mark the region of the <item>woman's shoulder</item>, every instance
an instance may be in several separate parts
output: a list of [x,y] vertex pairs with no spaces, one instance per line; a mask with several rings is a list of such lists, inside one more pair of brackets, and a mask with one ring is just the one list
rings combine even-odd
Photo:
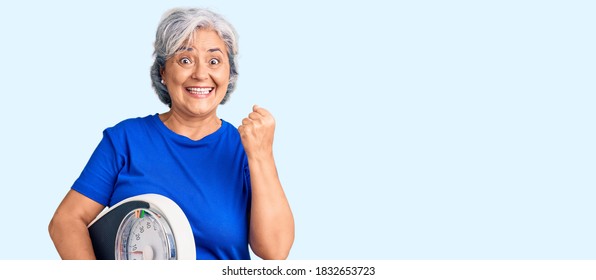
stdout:
[[238,137],[238,138],[240,137],[237,127],[223,119],[221,119],[222,123],[222,129],[224,132],[225,133],[231,136]]
[[142,117],[133,117],[125,119],[106,129],[106,132],[120,134],[120,133],[135,132],[141,130],[146,130],[151,124],[151,123],[155,121],[155,118],[158,118],[158,114],[152,114],[154,115],[149,115]]

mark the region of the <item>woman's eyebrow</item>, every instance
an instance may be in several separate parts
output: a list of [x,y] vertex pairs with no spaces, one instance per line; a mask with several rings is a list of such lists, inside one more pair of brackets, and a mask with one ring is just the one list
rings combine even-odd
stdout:
[[223,53],[220,48],[213,48],[211,49],[206,50],[209,52],[214,52],[218,51]]
[[179,48],[175,51],[177,52],[184,51],[193,51],[193,48],[191,47],[183,47],[185,46]]

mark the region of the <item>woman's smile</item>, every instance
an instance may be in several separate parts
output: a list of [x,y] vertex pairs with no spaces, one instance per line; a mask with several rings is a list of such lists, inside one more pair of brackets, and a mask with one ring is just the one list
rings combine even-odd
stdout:
[[198,98],[207,98],[213,95],[210,93],[214,92],[215,87],[187,87],[186,89],[189,94],[193,97]]

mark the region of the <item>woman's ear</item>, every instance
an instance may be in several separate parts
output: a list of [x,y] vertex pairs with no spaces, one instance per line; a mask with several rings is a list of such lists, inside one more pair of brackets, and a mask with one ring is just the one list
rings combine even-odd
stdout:
[[162,77],[161,80],[161,84],[165,85],[165,82],[163,78],[165,70],[162,66],[160,69],[160,76]]

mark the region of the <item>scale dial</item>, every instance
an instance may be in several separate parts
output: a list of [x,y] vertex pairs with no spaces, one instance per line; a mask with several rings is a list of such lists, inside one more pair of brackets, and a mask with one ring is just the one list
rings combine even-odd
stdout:
[[172,231],[168,223],[156,209],[138,208],[129,212],[122,221],[117,231],[115,249],[115,256],[116,260],[171,260],[176,259],[176,245]]

